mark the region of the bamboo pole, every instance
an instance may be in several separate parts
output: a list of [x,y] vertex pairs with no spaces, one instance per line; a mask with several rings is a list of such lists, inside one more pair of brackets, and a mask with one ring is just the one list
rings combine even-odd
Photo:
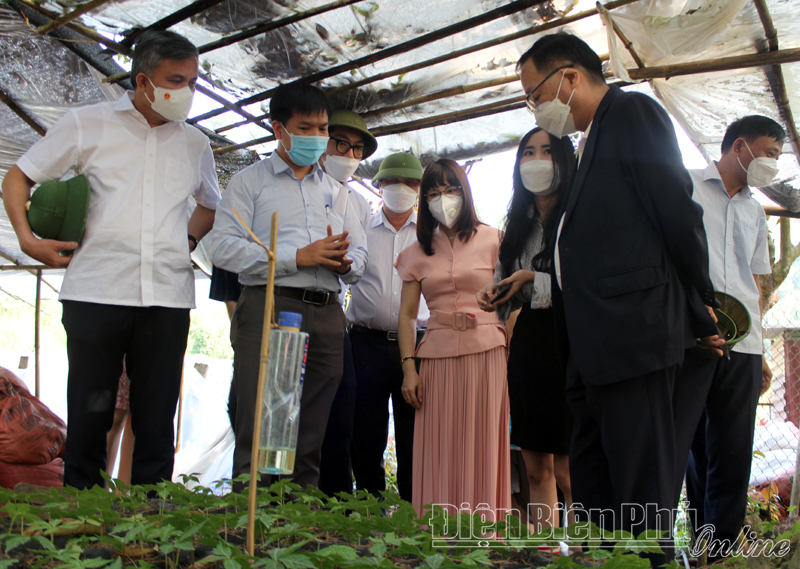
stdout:
[[196,1],[177,11],[149,25],[126,36],[120,43],[128,47],[132,46],[136,39],[144,32],[157,29],[164,30],[184,20],[192,17],[211,8],[225,0],[196,0]]
[[[36,274],[37,266],[28,266],[24,265],[19,261],[4,251],[0,249],[0,258],[3,258],[13,263],[18,267],[26,267],[20,270],[25,270],[29,272],[34,275]],[[43,278],[43,282],[57,294],[60,294],[60,291],[46,280]],[[15,270],[13,269],[0,269],[1,270]],[[47,266],[46,269],[50,269]],[[42,267],[44,269],[46,268]]]
[[789,218],[800,218],[800,212],[794,212],[782,207],[776,206],[766,205],[762,205],[763,209],[766,215]]
[[[327,78],[410,51],[435,41],[443,39],[470,29],[523,10],[545,0],[517,0],[511,3],[479,15],[445,27],[368,55],[307,76],[296,80],[291,83],[315,83]],[[270,89],[239,101],[240,105],[244,106],[270,98],[276,89]],[[216,109],[193,119],[194,123],[222,114],[222,110]]]
[[638,54],[630,41],[614,21],[609,12],[598,0],[596,3],[598,13],[605,15],[613,30],[617,36],[623,43],[625,47],[629,52],[637,65],[638,68],[644,68],[645,64]]
[[642,69],[628,69],[629,76],[633,79],[647,80],[661,78],[667,79],[672,77],[731,70],[776,65],[800,61],[800,48],[795,48],[770,52],[720,58],[695,62],[683,63],[655,67],[646,67]]
[[42,126],[3,91],[0,88],[0,102],[4,103],[8,107],[36,132],[42,136],[44,136],[46,132],[45,128]]
[[[368,77],[328,91],[325,93],[330,96],[355,89],[373,82],[425,68],[498,45],[536,34],[596,15],[597,9],[591,9],[523,30],[484,42],[463,49],[450,52],[446,54],[400,68]],[[638,1],[640,0],[615,0],[604,5],[607,10],[612,10]],[[247,124],[247,120],[218,129],[217,133]],[[205,114],[192,120],[205,120]],[[259,117],[259,119],[268,118],[268,113]]]
[[271,233],[270,248],[266,247],[245,223],[234,208],[236,216],[254,240],[267,252],[269,264],[262,335],[261,351],[255,405],[255,411],[252,442],[248,504],[247,549],[249,555],[254,557],[255,537],[255,516],[257,491],[258,459],[265,379],[269,355],[269,342],[274,310],[274,285],[276,257],[274,253],[277,245],[278,219],[278,210],[274,213],[271,219]]
[[201,54],[228,46],[248,38],[268,32],[326,12],[360,2],[365,0],[336,0],[336,1],[278,20],[264,23],[257,25],[253,28],[239,32],[216,41],[203,45],[198,48]]
[[16,300],[24,303],[34,308],[35,310],[35,304],[32,304],[24,299],[0,287],[0,292],[1,292],[7,295]]
[[0,271],[13,271],[18,270],[33,271],[37,271],[46,270],[52,268],[45,265],[0,265]]
[[[387,125],[370,129],[371,133],[375,136],[385,136],[402,133],[423,128],[428,128],[480,117],[500,112],[504,112],[525,107],[524,94],[516,97],[509,98],[484,105],[408,122],[397,125]],[[275,140],[275,136],[269,136],[234,145],[217,148],[213,152],[216,157],[230,152]]]
[[[800,160],[800,135],[796,127],[785,84],[782,68],[778,65],[773,65],[767,72],[771,90],[782,117],[789,133],[791,143],[799,162]],[[775,28],[765,0],[754,0],[768,43],[770,53],[779,51],[777,31]]]
[[509,84],[519,80],[519,76],[516,74],[504,77],[485,81],[469,85],[464,85],[443,90],[426,95],[410,99],[398,104],[386,106],[372,111],[361,113],[361,118],[366,119],[378,116],[395,111],[442,99],[492,87]]
[[37,33],[44,35],[53,30],[74,20],[83,14],[91,11],[110,1],[111,0],[93,0],[75,8],[75,9],[49,23],[37,28]]
[[41,296],[42,272],[40,268],[37,272],[35,311],[34,349],[34,363],[35,385],[35,395],[38,399],[40,396],[40,360],[39,356],[40,346],[40,326]]

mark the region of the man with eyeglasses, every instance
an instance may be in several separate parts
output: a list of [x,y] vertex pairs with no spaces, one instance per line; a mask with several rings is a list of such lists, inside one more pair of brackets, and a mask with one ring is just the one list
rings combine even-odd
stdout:
[[566,364],[567,398],[576,421],[569,460],[574,502],[582,504],[579,521],[589,519],[605,529],[625,530],[637,535],[649,528],[666,532],[663,555],[648,554],[654,567],[666,562],[670,556],[674,483],[676,473],[673,386],[686,349],[700,336],[713,349],[720,343],[713,318],[704,305],[715,305],[701,210],[692,200],[692,181],[684,165],[669,115],[650,97],[606,85],[599,56],[584,42],[572,34],[560,33],[542,37],[521,57],[517,65],[527,100],[538,125],[559,138],[577,131],[585,132],[578,151],[579,165],[564,203],[553,239],[553,308],[560,353]]
[[[350,188],[347,183],[362,161],[372,155],[377,150],[377,140],[369,131],[365,122],[358,114],[348,110],[337,110],[331,116],[328,123],[329,138],[325,152],[319,162],[323,170],[339,183],[338,195],[334,198],[334,209],[344,215],[349,208],[366,231],[371,216],[370,205],[364,197]],[[352,492],[353,482],[351,459],[351,446],[355,408],[356,379],[349,335],[345,333],[343,351],[343,372],[341,381],[332,404],[322,445],[319,487],[326,494],[332,496],[340,492]],[[341,290],[339,300],[344,308],[348,285],[340,281]]]
[[[423,169],[419,160],[411,154],[402,152],[390,155],[383,160],[373,182],[380,190],[383,201],[382,207],[371,219],[366,231],[370,260],[360,281],[351,288],[352,297],[347,312],[357,383],[352,455],[353,471],[358,489],[365,489],[376,495],[386,489],[383,455],[387,445],[389,413],[387,401],[391,398],[394,421],[397,464],[397,485],[401,498],[411,502],[412,466],[415,409],[405,402],[401,390],[403,375],[400,350],[397,341],[397,328],[402,282],[394,265],[401,251],[415,242],[417,214],[414,208],[419,191]],[[417,344],[421,340],[429,315],[427,307],[421,299],[417,322]]]

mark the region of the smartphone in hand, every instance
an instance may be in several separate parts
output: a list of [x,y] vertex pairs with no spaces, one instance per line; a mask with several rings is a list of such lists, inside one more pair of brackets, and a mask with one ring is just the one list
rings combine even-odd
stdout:
[[490,303],[493,304],[497,303],[510,289],[512,285],[507,283],[506,285],[498,286],[497,290],[497,294],[490,300]]

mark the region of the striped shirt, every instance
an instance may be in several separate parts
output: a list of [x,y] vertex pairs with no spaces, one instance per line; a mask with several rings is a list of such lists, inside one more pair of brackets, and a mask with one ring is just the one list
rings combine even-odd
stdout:
[[705,170],[689,170],[694,185],[693,198],[704,210],[703,219],[708,241],[709,257],[709,272],[715,290],[727,293],[742,301],[750,313],[753,323],[749,335],[734,347],[732,351],[750,354],[761,354],[763,350],[759,293],[753,275],[771,274],[771,269],[768,248],[766,216],[761,205],[753,198],[750,188],[746,185],[732,197],[727,193],[715,163],[711,162]]

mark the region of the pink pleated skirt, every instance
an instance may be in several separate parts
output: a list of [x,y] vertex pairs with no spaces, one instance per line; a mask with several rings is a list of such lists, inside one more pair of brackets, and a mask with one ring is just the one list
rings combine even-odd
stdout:
[[416,413],[414,438],[412,503],[422,516],[422,506],[429,504],[451,505],[458,509],[467,508],[473,512],[481,505],[495,511],[500,519],[511,506],[509,442],[509,405],[507,385],[507,360],[505,347],[498,347],[485,352],[450,358],[422,359],[420,373],[423,390],[423,405]]

